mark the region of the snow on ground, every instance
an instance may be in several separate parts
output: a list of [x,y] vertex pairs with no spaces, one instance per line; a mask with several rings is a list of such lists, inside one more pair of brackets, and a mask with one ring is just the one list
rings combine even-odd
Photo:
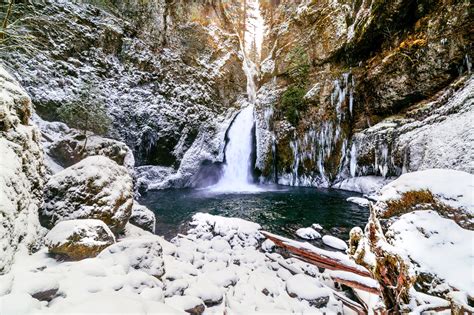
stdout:
[[296,231],[296,235],[301,238],[309,240],[313,240],[319,238],[321,238],[321,234],[311,227],[307,227],[309,228],[301,228]]
[[473,195],[474,187],[474,175],[462,171],[442,169],[431,169],[404,174],[394,181],[383,187],[377,197],[378,201],[384,201],[395,200],[401,198],[402,194],[409,191],[428,190],[443,203],[455,208],[460,208],[474,215],[474,199]]
[[346,179],[333,185],[332,188],[340,189],[344,190],[357,192],[365,194],[370,195],[378,191],[385,185],[389,183],[392,179],[387,179],[383,177],[375,176],[362,176],[360,177],[355,177]]
[[333,248],[345,251],[346,249],[347,251],[348,247],[346,243],[342,240],[336,237],[328,235],[324,235],[322,239],[324,244]]
[[388,235],[391,235],[393,245],[402,250],[416,263],[416,270],[419,272],[435,274],[451,286],[474,296],[474,279],[473,275],[474,257],[474,232],[462,228],[453,221],[442,217],[434,211],[415,211],[402,216],[389,228]]
[[[258,224],[235,218],[226,218],[199,213],[193,217],[192,227],[187,235],[178,235],[171,243],[159,237],[128,224],[125,229],[125,236],[96,257],[74,262],[59,262],[49,256],[45,248],[32,255],[21,257],[9,273],[0,277],[0,309],[10,314],[93,313],[172,314],[205,306],[205,314],[226,313],[230,314],[275,313],[320,313],[335,314],[343,310],[341,303],[335,298],[326,274],[321,274],[317,268],[294,258],[285,259],[277,253],[269,254],[259,250],[262,239]],[[31,299],[31,292],[52,292],[52,301]],[[164,270],[161,262],[149,272],[146,268],[154,261],[153,257],[159,254],[162,247]],[[349,259],[344,254],[327,252],[343,259]],[[151,257],[150,262],[139,257]],[[152,275],[163,273],[159,278]],[[157,244],[156,250],[151,244]]]
[[363,207],[368,207],[370,202],[369,200],[365,198],[355,197],[350,197],[346,199],[346,201],[351,202]]

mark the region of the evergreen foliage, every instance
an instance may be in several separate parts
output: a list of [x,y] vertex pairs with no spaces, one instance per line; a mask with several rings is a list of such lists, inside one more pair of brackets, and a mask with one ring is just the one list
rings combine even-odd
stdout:
[[83,88],[78,99],[64,105],[57,109],[57,113],[60,120],[64,122],[69,126],[80,130],[85,137],[84,149],[87,143],[87,131],[94,132],[95,134],[104,135],[108,130],[111,123],[110,119],[107,115],[104,102],[97,88],[96,88],[91,84],[86,84]]

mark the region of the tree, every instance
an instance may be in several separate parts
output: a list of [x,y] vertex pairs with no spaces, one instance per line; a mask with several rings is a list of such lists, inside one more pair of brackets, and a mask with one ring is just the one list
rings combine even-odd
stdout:
[[88,138],[88,132],[92,132],[99,135],[103,135],[108,131],[111,122],[106,112],[104,101],[101,96],[98,89],[91,84],[86,84],[80,93],[78,98],[70,103],[64,105],[57,109],[57,113],[60,120],[64,122],[68,125],[81,131],[85,139],[81,154],[85,150]]
[[[7,52],[20,49],[24,51],[28,54],[33,54],[36,50],[36,38],[27,30],[21,27],[24,19],[28,18],[28,14],[25,13],[27,4],[23,3],[15,4],[13,0],[9,0],[8,2],[0,4],[0,53]],[[16,11],[17,15],[13,16]]]

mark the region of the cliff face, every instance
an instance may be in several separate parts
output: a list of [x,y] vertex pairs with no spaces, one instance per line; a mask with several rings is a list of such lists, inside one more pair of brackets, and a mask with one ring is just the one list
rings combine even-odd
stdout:
[[38,209],[41,205],[45,171],[41,146],[39,130],[30,123],[31,107],[31,100],[18,83],[6,72],[4,68],[0,66],[0,200],[0,274],[8,271],[17,252],[26,253],[38,247],[43,230],[40,226],[38,216]]
[[113,124],[108,136],[124,141],[131,147],[135,154],[138,165],[158,165],[167,167],[172,174],[179,168],[185,154],[193,145],[198,146],[199,156],[192,157],[199,161],[218,158],[224,138],[222,129],[236,109],[235,104],[245,89],[245,77],[242,70],[239,39],[231,29],[239,20],[239,12],[230,4],[224,7],[217,1],[172,1],[157,0],[153,1],[113,1],[108,5],[99,6],[85,3],[54,1],[19,5],[15,7],[13,19],[18,21],[23,32],[33,35],[34,39],[28,44],[35,48],[28,52],[20,48],[14,51],[3,52],[3,61],[16,75],[31,96],[37,112],[45,120],[58,120],[57,108],[77,100],[82,89],[92,82],[97,99],[105,103]]
[[[314,1],[260,0],[267,28],[260,60],[255,60],[260,71],[256,129],[257,151],[255,171],[262,181],[277,181],[284,184],[326,186],[351,176],[368,175],[399,175],[402,171],[441,166],[471,171],[462,157],[471,154],[465,128],[457,134],[444,134],[458,139],[449,164],[438,162],[444,158],[431,159],[435,148],[424,149],[431,141],[424,135],[433,133],[423,126],[430,125],[436,130],[450,128],[458,116],[464,123],[472,112],[472,85],[469,81],[472,19],[469,14],[469,4],[462,1],[346,1]],[[22,32],[34,35],[29,53],[22,49],[2,51],[2,61],[17,77],[30,95],[39,115],[48,120],[57,120],[56,109],[76,100],[88,82],[92,82],[97,92],[96,97],[105,103],[113,124],[108,136],[126,142],[135,154],[140,182],[156,181],[155,188],[197,185],[200,178],[216,176],[212,165],[222,162],[226,131],[245,95],[246,78],[242,68],[241,44],[245,25],[243,2],[236,0],[112,1],[71,2],[53,1],[18,5],[13,15]]]
[[[467,120],[472,114],[472,86],[464,81],[470,77],[470,61],[468,53],[473,47],[469,32],[473,24],[469,14],[469,4],[461,1],[403,1],[299,1],[265,1],[266,17],[269,28],[266,50],[267,58],[262,61],[260,116],[268,119],[260,125],[261,142],[258,166],[265,179],[277,177],[279,182],[294,185],[328,185],[343,178],[359,175],[400,175],[403,170],[414,170],[441,166],[472,171],[472,166],[463,162],[466,151],[471,159],[472,149],[465,126],[455,134],[443,134],[444,140],[454,137],[458,143],[451,151],[450,161],[441,164],[425,135],[448,128],[456,129],[452,113]],[[450,95],[457,94],[457,106],[453,110]],[[444,121],[444,125],[432,125],[435,120]]]

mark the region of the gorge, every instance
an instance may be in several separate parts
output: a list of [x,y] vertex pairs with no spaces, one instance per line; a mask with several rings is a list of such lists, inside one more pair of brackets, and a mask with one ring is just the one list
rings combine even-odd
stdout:
[[210,314],[299,313],[322,314],[474,313],[473,249],[474,227],[474,80],[472,74],[472,5],[467,1],[290,0],[154,0],[6,1],[0,7],[0,266],[0,314]]

